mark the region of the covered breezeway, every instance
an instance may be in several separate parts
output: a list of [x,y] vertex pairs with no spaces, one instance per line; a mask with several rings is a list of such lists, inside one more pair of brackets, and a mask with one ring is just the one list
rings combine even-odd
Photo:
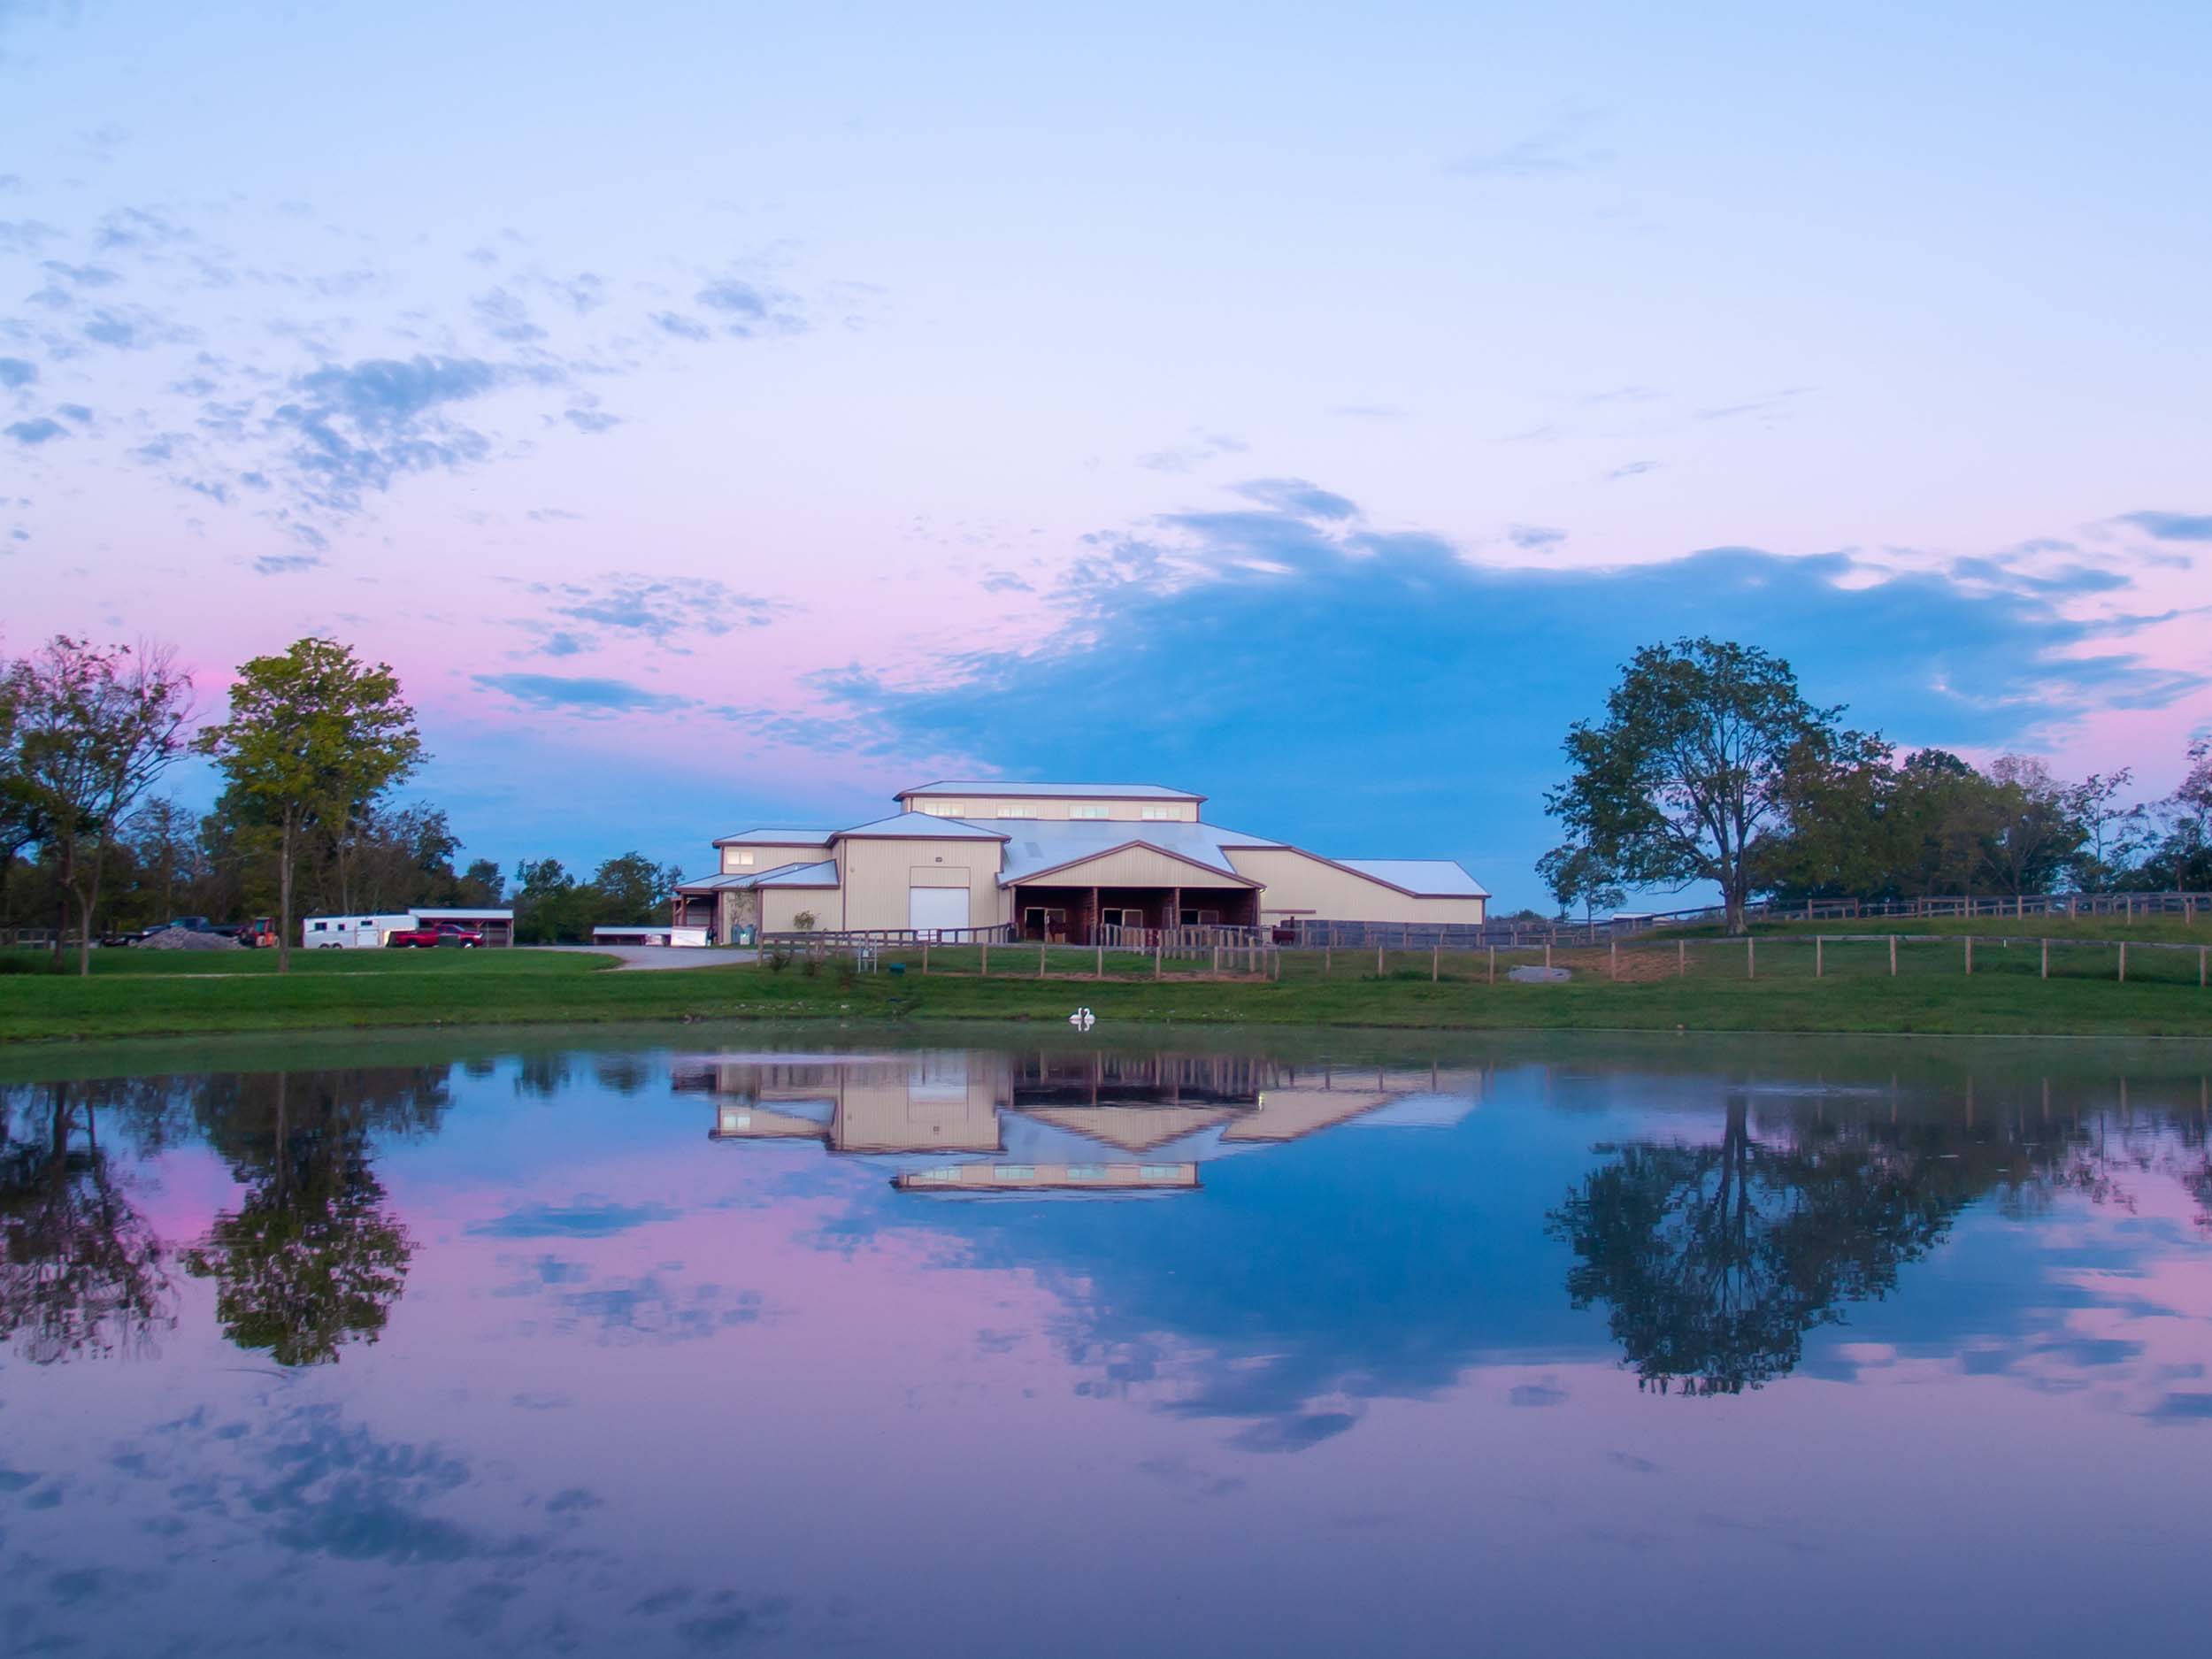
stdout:
[[1194,885],[1184,887],[1156,887],[1023,884],[1015,886],[1012,916],[1017,938],[1035,941],[1086,945],[1100,941],[1099,927],[1155,930],[1180,926],[1258,926],[1260,889],[1255,887]]

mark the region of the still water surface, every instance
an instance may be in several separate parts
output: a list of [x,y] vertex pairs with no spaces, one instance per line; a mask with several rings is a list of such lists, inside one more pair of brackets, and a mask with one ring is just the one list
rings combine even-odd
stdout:
[[0,1087],[0,1610],[9,1654],[1463,1654],[2154,1655],[2198,1653],[2212,1482],[2212,1198],[2201,1048],[1512,1039],[1395,1048],[1261,1039],[1163,1048],[1048,1035],[955,1049],[842,1035],[826,1049],[721,1045],[695,1033],[593,1037],[591,1048],[378,1043],[230,1062],[16,1057]]

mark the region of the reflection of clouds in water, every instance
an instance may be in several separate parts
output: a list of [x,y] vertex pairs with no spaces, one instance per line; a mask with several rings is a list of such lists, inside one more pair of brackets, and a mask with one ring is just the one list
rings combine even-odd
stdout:
[[105,1632],[132,1632],[142,1597],[149,1624],[129,1639],[136,1651],[156,1650],[177,1632],[151,1623],[187,1576],[213,1560],[250,1563],[284,1585],[283,1609],[267,1626],[230,1629],[230,1651],[330,1638],[288,1622],[291,1609],[324,1605],[335,1595],[394,1652],[445,1629],[493,1651],[605,1650],[618,1641],[710,1647],[785,1629],[793,1606],[787,1597],[749,1598],[726,1586],[671,1586],[660,1608],[633,1607],[622,1619],[660,1626],[617,1637],[603,1621],[641,1569],[585,1530],[616,1508],[587,1486],[564,1486],[541,1501],[510,1472],[426,1441],[385,1439],[333,1403],[289,1404],[282,1389],[252,1401],[235,1417],[204,1405],[117,1445],[82,1502],[59,1508],[67,1482],[42,1482],[36,1471],[0,1471],[0,1517],[11,1508],[56,1510],[37,1526],[0,1527],[0,1540],[17,1544],[5,1570],[12,1582],[42,1586],[42,1599],[10,1607],[12,1652],[81,1646],[81,1621],[95,1609]]
[[488,1293],[502,1299],[534,1299],[548,1310],[543,1317],[525,1317],[516,1328],[520,1334],[588,1335],[609,1343],[666,1342],[706,1339],[729,1328],[760,1324],[768,1315],[761,1291],[728,1287],[717,1283],[682,1284],[683,1263],[662,1263],[641,1274],[601,1275],[587,1262],[547,1254],[526,1260],[502,1254],[497,1263],[517,1276]]

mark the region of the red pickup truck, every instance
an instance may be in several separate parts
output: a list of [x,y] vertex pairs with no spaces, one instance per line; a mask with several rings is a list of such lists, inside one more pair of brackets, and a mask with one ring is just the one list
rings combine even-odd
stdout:
[[452,921],[442,921],[390,932],[386,937],[386,946],[392,948],[433,948],[447,946],[466,949],[481,947],[485,938],[480,930],[466,927]]

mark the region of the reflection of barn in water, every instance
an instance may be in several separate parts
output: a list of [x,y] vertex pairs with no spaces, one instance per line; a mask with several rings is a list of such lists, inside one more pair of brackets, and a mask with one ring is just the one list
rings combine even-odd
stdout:
[[969,1050],[864,1056],[714,1056],[678,1064],[674,1089],[712,1095],[716,1112],[709,1138],[720,1141],[812,1139],[834,1153],[888,1157],[902,1190],[982,1192],[1045,1188],[1119,1191],[1195,1188],[1198,1164],[1355,1122],[1410,1124],[1453,1122],[1476,1103],[1478,1075],[1429,1067],[1348,1070],[1234,1055]]

